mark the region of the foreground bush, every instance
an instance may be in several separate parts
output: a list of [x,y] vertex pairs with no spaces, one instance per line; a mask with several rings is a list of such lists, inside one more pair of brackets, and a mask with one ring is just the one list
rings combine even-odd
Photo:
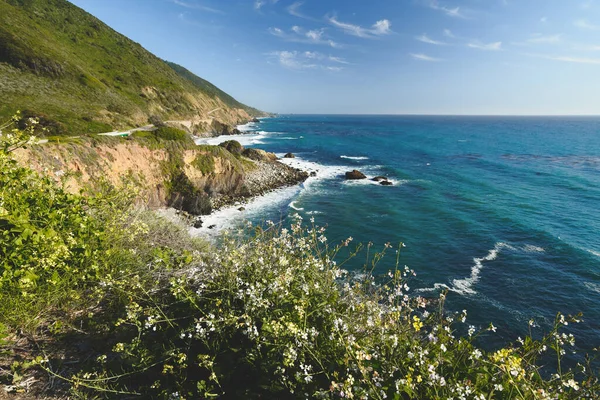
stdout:
[[[13,163],[10,151],[30,140],[17,130],[8,136],[4,126],[0,159],[0,269],[0,323],[4,328],[7,352],[25,335],[37,339],[27,358],[11,365],[12,386],[32,371],[67,383],[65,390],[82,398],[157,398],[161,399],[238,398],[544,399],[599,398],[598,377],[587,364],[569,370],[560,364],[563,356],[574,344],[574,338],[562,329],[578,320],[559,315],[551,332],[537,341],[528,337],[493,352],[478,348],[477,342],[496,330],[492,325],[482,330],[468,325],[466,311],[453,315],[443,311],[444,295],[433,301],[409,294],[408,281],[414,272],[399,266],[400,246],[388,275],[377,278],[370,272],[382,269],[383,254],[372,255],[363,274],[354,276],[341,268],[344,253],[352,257],[351,239],[330,248],[322,228],[303,225],[300,219],[288,229],[271,225],[223,238],[212,251],[159,218],[135,208],[126,195],[109,188],[84,196],[68,194],[49,180]],[[78,351],[66,367],[65,355]],[[30,304],[15,313],[13,305]]]

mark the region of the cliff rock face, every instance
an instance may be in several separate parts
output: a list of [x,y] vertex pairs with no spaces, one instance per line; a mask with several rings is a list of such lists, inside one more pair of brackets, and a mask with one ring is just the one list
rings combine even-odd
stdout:
[[299,183],[307,179],[307,174],[273,160],[274,156],[255,161],[239,155],[234,155],[224,148],[216,146],[171,147],[149,146],[139,141],[116,139],[98,143],[90,140],[64,144],[45,143],[17,151],[16,156],[21,163],[64,182],[69,190],[76,191],[87,186],[93,186],[103,179],[118,187],[128,180],[139,190],[139,200],[151,207],[171,206],[196,214],[207,214],[214,207],[218,207],[280,187]]

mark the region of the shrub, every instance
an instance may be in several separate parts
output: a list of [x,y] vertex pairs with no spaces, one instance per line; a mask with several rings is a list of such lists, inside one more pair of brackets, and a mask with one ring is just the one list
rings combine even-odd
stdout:
[[[44,336],[29,348],[29,355],[7,367],[0,357],[0,370],[17,383],[32,367],[64,380],[78,398],[119,398],[136,395],[145,398],[172,399],[221,397],[239,398],[512,399],[595,399],[600,395],[597,373],[590,363],[567,369],[562,362],[565,352],[573,350],[575,338],[564,330],[569,323],[578,323],[578,317],[557,316],[553,329],[546,335],[535,334],[498,349],[487,351],[479,348],[476,341],[496,331],[493,325],[480,330],[467,324],[467,311],[451,314],[443,310],[445,294],[433,302],[411,294],[407,282],[414,273],[400,264],[400,245],[387,276],[374,276],[390,247],[372,257],[369,245],[363,274],[354,276],[341,268],[347,248],[350,258],[362,248],[350,249],[351,239],[329,247],[324,228],[303,225],[300,218],[287,229],[268,223],[265,228],[249,226],[249,231],[222,237],[216,248],[208,249],[162,219],[134,207],[128,194],[99,183],[96,191],[85,196],[67,193],[51,181],[17,165],[9,153],[30,141],[29,132],[0,128],[0,353],[26,338]],[[75,351],[78,357],[65,368],[64,357]]]
[[177,141],[190,141],[189,133],[188,135],[185,131],[175,128],[166,126],[162,126],[157,129],[153,131],[154,136],[159,139]]
[[238,141],[234,140],[230,140],[228,141],[222,142],[219,146],[223,147],[231,153],[235,155],[241,155],[241,154],[244,149],[243,147]]

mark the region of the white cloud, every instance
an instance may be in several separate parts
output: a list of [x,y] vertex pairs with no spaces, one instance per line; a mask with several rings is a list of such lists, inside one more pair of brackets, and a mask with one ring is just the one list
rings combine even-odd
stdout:
[[391,28],[391,23],[389,20],[385,19],[377,21],[371,28],[364,28],[360,26],[342,22],[338,20],[335,16],[328,18],[329,22],[334,26],[340,29],[345,33],[351,35],[363,38],[373,38],[384,35],[392,33]]
[[169,0],[173,3],[182,7],[204,11],[208,12],[215,13],[223,14],[223,12],[219,10],[209,7],[196,3],[188,2],[180,0]]
[[304,30],[302,27],[294,26],[290,30],[294,33],[288,33],[279,28],[269,28],[268,32],[273,35],[281,38],[287,41],[310,44],[325,45],[335,48],[340,48],[344,46],[332,40],[325,37],[325,29]]
[[269,56],[276,59],[280,65],[286,68],[294,70],[318,70],[339,71],[343,70],[343,67],[334,64],[349,64],[346,60],[317,52],[305,51],[306,52],[290,51],[276,51],[266,54]]
[[260,11],[262,7],[268,4],[275,4],[279,1],[277,0],[255,0],[254,5],[254,9],[258,11]]
[[287,12],[291,15],[296,17],[313,21],[315,21],[315,19],[310,17],[306,15],[300,11],[300,7],[305,3],[301,1],[298,1],[291,4],[291,5],[287,7]]
[[442,61],[441,59],[432,57],[429,56],[421,53],[410,53],[410,56],[414,59],[422,61],[437,62]]
[[492,51],[497,51],[502,50],[501,45],[502,47],[502,42],[495,42],[486,44],[477,42],[472,42],[467,45],[468,47],[481,50]]
[[577,57],[561,56],[547,56],[544,58],[547,58],[553,60],[572,63],[589,64],[600,65],[600,59],[596,58],[581,58]]
[[435,40],[430,38],[425,34],[422,35],[417,37],[416,36],[416,40],[426,43],[436,45],[447,45],[447,43]]
[[594,0],[586,0],[581,3],[580,6],[583,9],[588,9],[592,7],[594,2]]
[[541,23],[545,23],[549,20],[548,19],[545,15],[544,17],[541,17],[540,20]]
[[549,35],[535,34],[527,40],[528,43],[537,44],[555,44],[560,43],[562,39],[562,35],[561,34]]
[[445,34],[443,35],[449,38],[456,38],[456,37],[451,30],[447,29],[444,29],[443,33]]
[[582,29],[589,30],[600,30],[600,26],[598,25],[593,24],[584,19],[579,19],[581,20],[575,20],[574,25]]
[[445,6],[440,5],[438,1],[436,0],[431,0],[428,4],[428,6],[432,9],[443,12],[444,13],[448,16],[456,18],[466,18],[466,16],[461,12],[460,7],[457,6],[452,8]]

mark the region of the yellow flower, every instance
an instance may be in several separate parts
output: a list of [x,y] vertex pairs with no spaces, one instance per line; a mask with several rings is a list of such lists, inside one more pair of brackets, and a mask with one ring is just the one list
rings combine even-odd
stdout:
[[412,325],[416,332],[417,331],[418,333],[423,326],[423,324],[418,316],[414,315],[413,317],[413,321]]

